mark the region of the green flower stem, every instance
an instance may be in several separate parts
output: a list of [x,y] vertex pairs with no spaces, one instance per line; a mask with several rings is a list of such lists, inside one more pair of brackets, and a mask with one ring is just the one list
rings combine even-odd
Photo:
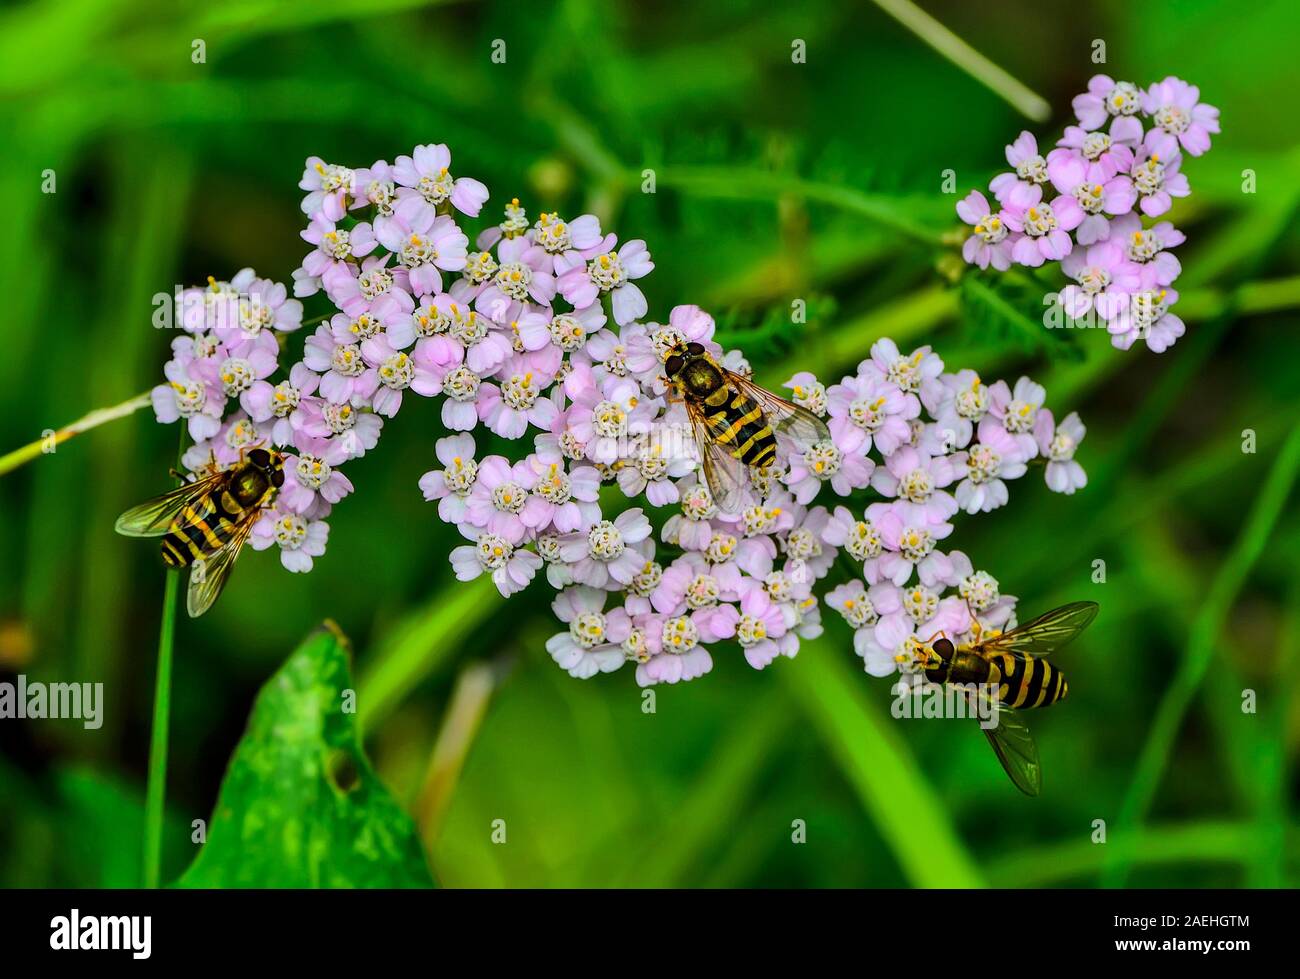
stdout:
[[[75,436],[117,419],[128,417],[138,411],[151,405],[151,390],[146,390],[117,405],[93,410],[78,420],[0,457],[0,477],[44,454],[52,453],[54,448]],[[322,315],[303,321],[303,328],[322,323],[328,316]],[[282,346],[287,335],[282,333],[277,335]]]
[[115,406],[97,409],[47,436],[43,436],[24,446],[0,457],[0,477],[43,454],[52,453],[55,448],[77,435],[111,421],[128,416],[150,405],[150,392],[146,391]]
[[[147,781],[142,882],[145,888],[156,888],[160,885],[162,841],[170,716],[171,682],[175,628],[180,580],[180,570],[170,568],[166,574],[159,638],[154,702]],[[177,466],[179,470],[186,442],[187,428],[181,425],[177,450]]]
[[[801,178],[790,173],[744,167],[695,166],[668,166],[656,170],[656,186],[670,188],[699,198],[767,201],[798,197],[865,218],[917,242],[938,248],[944,244],[943,229],[928,226],[914,219],[915,208],[895,196],[872,193],[836,184]],[[629,174],[628,179],[640,179],[639,174]]]
[[158,888],[160,881],[163,819],[168,749],[173,644],[180,577],[179,570],[169,569],[166,573],[162,619],[160,630],[146,798],[145,833],[143,864],[143,887]]

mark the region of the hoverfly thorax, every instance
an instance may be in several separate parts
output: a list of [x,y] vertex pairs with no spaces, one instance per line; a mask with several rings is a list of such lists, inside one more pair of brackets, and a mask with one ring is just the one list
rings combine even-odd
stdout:
[[[263,472],[272,483],[278,487],[283,484],[283,455],[278,451],[255,448],[249,452],[247,460],[248,464]],[[278,482],[274,477],[278,473],[282,475]]]
[[282,466],[282,456],[277,452],[273,453],[261,448],[252,449],[245,461],[237,466],[231,480],[230,491],[240,504],[247,507],[257,505],[271,489],[278,489],[284,482],[284,474]]
[[703,345],[697,342],[676,344],[665,361],[665,373],[670,382],[676,384],[685,396],[700,399],[717,391],[725,384],[723,374],[708,356]]

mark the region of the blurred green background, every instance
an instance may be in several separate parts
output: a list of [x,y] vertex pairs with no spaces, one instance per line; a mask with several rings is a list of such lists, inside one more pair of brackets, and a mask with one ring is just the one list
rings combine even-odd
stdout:
[[[893,722],[887,685],[863,674],[842,621],[828,611],[826,637],[759,674],[726,649],[707,678],[658,693],[650,715],[628,670],[581,683],[559,672],[542,646],[555,627],[543,584],[509,601],[452,579],[445,555],[457,542],[415,486],[434,461],[437,410],[418,405],[387,425],[379,449],[347,467],[358,493],[335,510],[329,551],[310,576],[287,575],[270,555],[247,554],[215,611],[177,629],[164,879],[174,879],[194,857],[189,821],[207,817],[257,691],[319,620],[333,617],[354,642],[366,746],[383,781],[420,821],[438,880],[452,886],[1293,885],[1297,879],[1297,647],[1300,643],[1300,525],[1291,491],[1297,469],[1300,143],[1292,101],[1298,16],[1291,4],[1074,2],[924,3],[928,12],[1051,105],[1052,119],[1036,123],[871,3],[489,3],[47,0],[0,10],[0,232],[2,452],[157,382],[170,338],[150,327],[153,294],[249,266],[285,282],[304,252],[296,184],[308,154],[359,167],[430,141],[450,144],[457,173],[478,176],[493,189],[487,219],[516,194],[529,210],[595,211],[623,237],[646,238],[658,267],[644,284],[654,318],[687,301],[708,307],[769,383],[810,368],[829,383],[851,369],[879,336],[935,345],[951,369],[1041,380],[1057,416],[1079,409],[1090,430],[1079,456],[1092,482],[1075,498],[1048,494],[1036,470],[994,515],[960,521],[953,540],[1032,613],[1075,598],[1100,601],[1102,617],[1059,661],[1071,679],[1070,701],[1031,720],[1044,762],[1044,796],[1026,800],[1009,785],[973,724]],[[78,438],[0,480],[0,669],[37,679],[105,682],[106,723],[0,721],[0,884],[137,885],[162,573],[153,548],[113,534],[116,513],[164,487],[177,436],[143,412]],[[1144,84],[1176,73],[1223,111],[1212,152],[1185,164],[1194,190],[1170,215],[1188,234],[1179,286],[1189,334],[1168,354],[1114,353],[1101,333],[1052,334],[1033,326],[1036,302],[989,278],[955,284],[942,273],[956,196],[940,193],[944,170],[955,170],[959,195],[985,184],[1022,127],[1050,142],[1071,119],[1068,101],[1097,69]],[[787,324],[790,300],[805,297],[814,315],[798,335]],[[1094,38],[1106,41],[1107,65],[1091,63]],[[807,42],[807,64],[791,63],[793,40]],[[657,193],[640,192],[644,169],[656,170]],[[510,828],[506,845],[491,841],[494,819]],[[57,194],[40,193],[45,170],[56,172]],[[206,42],[206,63],[191,62],[193,40]]]

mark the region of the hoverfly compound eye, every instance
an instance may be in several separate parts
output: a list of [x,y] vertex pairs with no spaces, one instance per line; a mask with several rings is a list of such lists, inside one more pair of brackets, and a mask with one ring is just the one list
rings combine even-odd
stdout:
[[933,649],[936,654],[945,661],[951,658],[955,650],[954,644],[947,637],[942,637],[933,644]]
[[668,377],[672,377],[679,373],[684,366],[684,358],[680,355],[674,354],[669,356],[665,364],[665,371]]
[[259,468],[267,468],[270,464],[270,455],[266,450],[258,448],[251,451],[249,455],[250,461]]
[[705,353],[705,349],[703,345],[697,342],[692,342],[687,344],[686,351],[692,356],[701,356]]
[[271,474],[270,481],[274,487],[278,488],[282,487],[285,480],[285,472],[281,469],[277,469]]

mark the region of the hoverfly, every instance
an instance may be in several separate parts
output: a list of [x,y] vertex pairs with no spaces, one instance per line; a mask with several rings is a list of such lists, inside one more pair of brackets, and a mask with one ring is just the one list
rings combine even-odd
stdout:
[[283,457],[278,451],[254,448],[227,469],[218,469],[124,512],[116,521],[116,532],[133,537],[162,536],[161,551],[164,563],[174,569],[191,566],[187,595],[187,612],[192,617],[199,617],[213,604],[224,587],[236,559],[262,511],[269,505],[284,482]]
[[665,374],[674,399],[685,403],[707,484],[715,503],[723,513],[739,513],[752,499],[750,469],[763,470],[776,460],[778,434],[788,436],[804,448],[831,436],[825,422],[810,411],[769,392],[744,377],[721,366],[699,342],[679,343],[669,351],[665,364]]
[[1009,631],[983,638],[979,623],[972,614],[974,640],[958,645],[942,636],[928,648],[922,667],[926,678],[935,683],[993,685],[997,687],[996,708],[998,713],[996,726],[983,729],[997,757],[1014,784],[1027,795],[1038,796],[1041,785],[1041,773],[1037,749],[1018,711],[1049,706],[1065,698],[1069,688],[1062,673],[1042,658],[1071,641],[1091,623],[1100,608],[1096,602],[1075,602],[1055,609]]

